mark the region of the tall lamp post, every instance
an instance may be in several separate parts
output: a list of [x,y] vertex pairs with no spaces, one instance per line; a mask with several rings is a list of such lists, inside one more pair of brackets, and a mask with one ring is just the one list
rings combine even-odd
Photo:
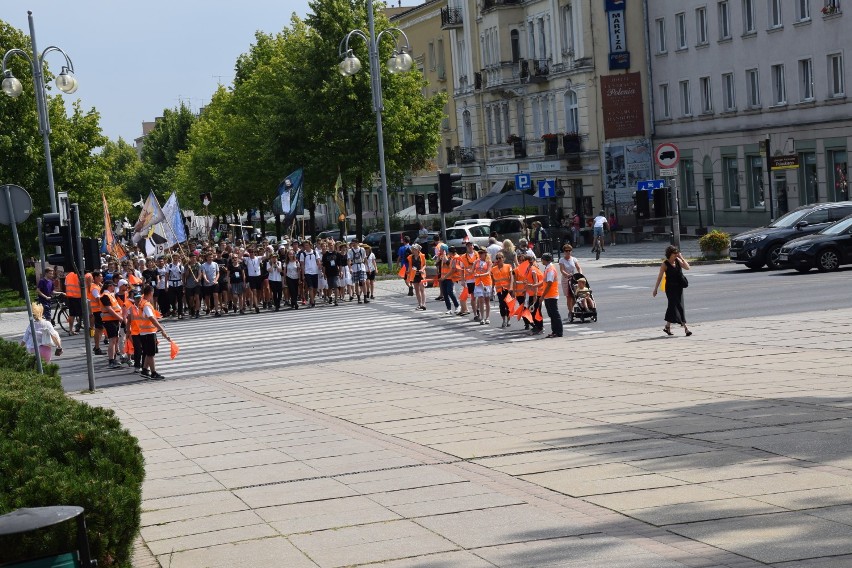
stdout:
[[[409,71],[412,66],[411,50],[406,34],[398,28],[389,28],[381,32],[376,37],[375,30],[373,8],[373,0],[367,0],[367,7],[369,34],[357,29],[349,32],[341,43],[339,49],[339,55],[342,59],[339,65],[339,72],[346,77],[353,75],[361,69],[361,62],[353,53],[349,46],[350,37],[357,36],[361,38],[368,44],[373,108],[376,118],[381,188],[384,205],[383,215],[386,241],[387,266],[392,269],[392,250],[389,213],[389,204],[386,175],[382,122],[383,100],[379,61],[378,42],[386,35],[394,40],[395,48],[387,64],[390,73],[400,73]],[[397,48],[397,33],[404,39],[404,46]]]
[[39,120],[39,130],[43,140],[46,162],[51,210],[54,214],[58,211],[54,183],[49,139],[50,127],[48,112],[46,102],[46,93],[44,81],[44,59],[47,54],[54,51],[61,53],[64,57],[66,65],[62,69],[55,81],[58,89],[67,94],[72,94],[77,91],[78,83],[74,75],[73,63],[67,54],[59,47],[51,46],[45,49],[40,55],[37,48],[33,17],[32,12],[28,12],[32,56],[20,49],[14,48],[6,52],[2,61],[2,91],[13,99],[21,95],[23,88],[20,80],[15,77],[6,64],[12,55],[21,55],[29,61],[31,66]]

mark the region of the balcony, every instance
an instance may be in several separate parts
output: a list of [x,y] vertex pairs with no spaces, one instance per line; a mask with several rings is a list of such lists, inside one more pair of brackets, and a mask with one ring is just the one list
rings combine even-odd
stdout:
[[441,9],[441,25],[442,29],[457,28],[463,26],[463,13],[460,8],[448,7]]
[[510,61],[504,61],[497,64],[491,65],[482,70],[484,88],[497,88],[503,86],[517,85],[520,81],[521,77],[521,61],[514,62]]
[[522,0],[483,0],[482,7],[482,12],[484,13],[489,10],[499,7],[510,7],[519,6],[522,2]]
[[462,164],[468,164],[476,162],[475,152],[475,148],[471,147],[456,147],[456,153],[457,163]]
[[554,134],[548,134],[542,137],[544,144],[544,156],[554,156],[558,155],[558,151],[559,141],[558,135]]
[[536,59],[532,61],[532,72],[529,76],[531,82],[542,82],[547,80],[550,73],[550,62],[546,59]]

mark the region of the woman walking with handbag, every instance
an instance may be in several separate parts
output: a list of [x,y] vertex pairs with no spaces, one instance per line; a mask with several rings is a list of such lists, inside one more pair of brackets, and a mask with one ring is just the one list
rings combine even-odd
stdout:
[[668,246],[665,252],[666,257],[660,268],[653,292],[654,298],[665,276],[665,291],[668,301],[665,317],[666,324],[662,331],[668,335],[673,335],[670,328],[673,323],[683,326],[686,336],[691,336],[692,332],[688,329],[686,320],[683,296],[683,291],[688,285],[688,281],[682,270],[689,270],[690,266],[676,246]]

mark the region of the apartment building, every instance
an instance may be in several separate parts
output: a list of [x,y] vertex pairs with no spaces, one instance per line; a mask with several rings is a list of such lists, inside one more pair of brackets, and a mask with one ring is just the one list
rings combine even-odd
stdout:
[[646,110],[648,91],[643,3],[618,0],[450,0],[442,12],[441,24],[447,35],[453,75],[446,80],[452,87],[456,129],[445,132],[445,162],[462,173],[466,199],[472,199],[513,186],[516,173],[530,172],[534,185],[541,180],[554,180],[558,189],[550,212],[556,220],[576,209],[588,217],[604,206],[619,213],[627,222],[632,204],[631,196],[636,180],[651,177],[650,118]]
[[683,222],[697,227],[700,210],[703,224],[711,226],[758,226],[804,203],[848,200],[848,150],[852,123],[845,85],[846,50],[852,48],[852,39],[844,27],[850,15],[843,12],[846,0],[657,0],[647,3],[655,141],[676,143],[680,150],[679,193]]

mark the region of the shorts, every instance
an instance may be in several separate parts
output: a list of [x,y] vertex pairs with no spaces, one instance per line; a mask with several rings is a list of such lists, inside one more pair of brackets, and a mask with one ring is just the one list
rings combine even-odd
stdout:
[[185,293],[187,298],[199,295],[200,291],[200,289],[198,286],[190,288],[185,288]]
[[318,274],[305,274],[305,283],[307,288],[314,289],[318,289]]
[[210,286],[203,286],[201,294],[203,298],[208,298],[214,296],[218,291],[218,285],[214,285]]
[[332,275],[327,278],[328,286],[330,289],[334,289],[338,287],[338,279],[337,275]]
[[249,285],[252,290],[260,290],[263,282],[263,278],[259,275],[257,276],[248,276],[248,281]]
[[475,290],[475,283],[473,282],[466,282],[465,284],[467,288],[469,294],[473,294]]
[[414,277],[412,281],[412,283],[416,284],[422,282],[423,280],[423,275],[418,272]]
[[602,227],[594,227],[594,232],[593,230],[594,237],[603,237],[604,232],[604,228]]
[[473,293],[474,297],[491,298],[491,286],[476,285]]
[[376,278],[376,271],[369,271],[367,274],[367,279],[371,281],[374,281]]
[[238,296],[244,294],[245,290],[245,285],[242,282],[238,283],[231,283],[230,288],[231,293]]
[[318,276],[318,290],[324,290],[328,289],[328,282],[325,277],[320,274]]
[[101,312],[95,312],[93,313],[94,319],[94,326],[96,330],[103,330],[104,328]]
[[119,322],[120,321],[116,320],[103,321],[104,330],[105,328],[107,336],[110,339],[118,337],[119,326]]
[[147,357],[148,356],[154,356],[158,353],[157,338],[155,332],[150,334],[143,334],[139,336],[142,350],[142,355]]
[[353,282],[362,283],[366,282],[367,277],[365,270],[352,270],[352,278]]
[[68,297],[67,300],[68,312],[71,317],[82,317],[82,307],[81,298],[74,298]]

